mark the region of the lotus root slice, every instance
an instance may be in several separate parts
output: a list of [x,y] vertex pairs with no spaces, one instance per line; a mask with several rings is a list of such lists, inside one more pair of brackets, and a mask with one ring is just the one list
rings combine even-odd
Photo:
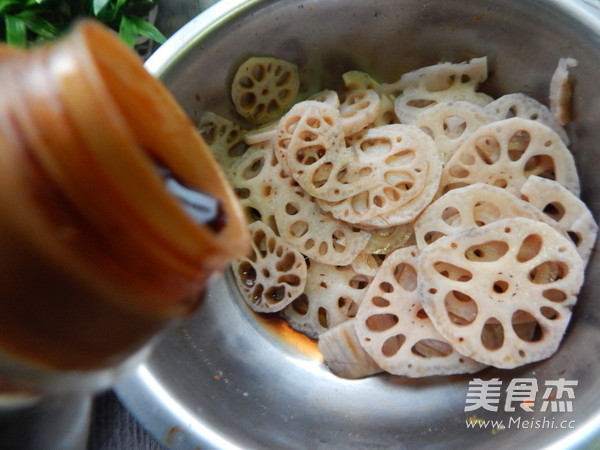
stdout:
[[300,186],[313,197],[334,201],[341,200],[352,195],[357,189],[353,185],[343,182],[337,175],[343,168],[357,160],[357,156],[346,149],[344,133],[342,127],[340,114],[338,110],[325,103],[312,100],[308,100],[297,104],[280,120],[278,132],[274,145],[275,154],[280,162]]
[[565,187],[554,181],[535,176],[530,176],[520,191],[524,198],[537,209],[541,211],[565,231],[574,242],[583,260],[587,263],[593,249],[597,234],[598,226],[591,212],[584,202],[569,191]]
[[481,126],[492,121],[491,117],[480,107],[471,103],[462,101],[450,101],[439,103],[421,112],[413,123],[417,127],[432,137],[436,145],[441,159],[444,164],[447,162],[463,140]]
[[375,120],[379,116],[381,109],[381,102],[380,95],[375,91],[371,89],[359,89],[347,93],[339,108],[341,119],[341,125],[345,135],[351,135],[365,128]]
[[206,142],[210,147],[220,165],[226,170],[226,174],[234,161],[246,151],[246,147],[244,144],[245,131],[238,125],[223,117],[211,112],[207,112],[202,115],[199,125],[199,130]]
[[463,85],[474,88],[487,79],[488,75],[487,57],[478,57],[465,62],[457,63],[445,62],[424,67],[403,74],[400,79],[393,83],[386,84],[382,84],[377,88],[381,93],[392,94],[404,91],[409,88],[414,88],[420,86],[425,90],[429,92],[438,92],[450,89],[454,86],[459,85]]
[[370,228],[386,228],[411,222],[429,204],[436,194],[442,170],[442,166],[433,140],[419,129],[411,125],[393,124],[370,129],[355,146],[360,155],[360,170],[368,170],[368,176],[354,180],[349,171],[341,176],[339,172],[336,177],[343,182],[347,179],[357,187],[357,193],[341,202],[317,200],[321,208],[341,220]]
[[318,263],[311,260],[309,265],[307,282],[304,293],[283,310],[283,315],[291,327],[313,338],[317,338],[328,330],[354,317],[365,293],[371,281],[370,277],[357,273],[349,266],[341,267]]
[[367,244],[370,236],[368,232],[357,229],[322,213],[310,196],[295,184],[274,155],[272,148],[268,146],[253,146],[234,165],[231,171],[235,190],[250,220],[261,220],[304,255],[319,262],[337,265],[349,265]]
[[419,266],[418,250],[415,245],[394,251],[386,259],[371,284],[362,302],[355,320],[355,329],[360,343],[366,351],[381,368],[392,374],[413,377],[462,373],[470,373],[480,370],[485,366],[457,353],[449,342],[438,333],[422,307],[418,288]]
[[497,221],[479,228],[472,228],[439,239],[421,251],[421,274],[419,288],[424,308],[439,332],[461,353],[479,362],[501,368],[512,368],[549,357],[556,351],[569,323],[572,309],[583,281],[583,263],[571,241],[546,223],[523,218],[511,218]]
[[289,62],[277,58],[267,57],[251,57],[240,65],[233,79],[231,95],[236,111],[245,118],[254,123],[264,123],[279,117],[289,109],[296,99],[299,88],[299,78],[297,66]]
[[453,234],[466,229],[478,227],[491,223],[497,220],[514,217],[522,217],[537,220],[548,220],[537,209],[523,200],[511,194],[504,189],[483,183],[477,183],[449,191],[427,207],[427,208],[415,223],[415,233],[417,245],[422,249],[441,237]]
[[560,58],[556,68],[551,78],[549,97],[550,109],[556,120],[561,126],[571,121],[572,112],[571,107],[572,87],[569,75],[569,69],[578,66],[578,60],[568,57],[566,58]]
[[340,377],[350,379],[356,379],[361,378],[381,372],[381,369],[373,359],[363,349],[358,340],[354,327],[354,319],[350,319],[332,328],[321,335],[318,342],[318,347],[324,359],[325,363],[333,373]]
[[547,126],[557,133],[566,145],[569,145],[569,139],[565,130],[557,121],[547,106],[528,96],[522,93],[511,93],[498,98],[484,107],[484,111],[492,117],[496,121],[502,120],[514,117],[518,117],[539,122]]
[[251,252],[248,257],[237,259],[232,265],[234,275],[245,301],[254,311],[266,313],[280,311],[288,305],[304,291],[307,277],[307,267],[304,257],[296,250],[280,238],[264,223],[258,221],[250,224],[251,240]]
[[482,182],[506,189],[514,195],[519,196],[521,187],[530,175],[536,175],[559,182],[576,195],[579,195],[579,180],[572,154],[555,132],[541,123],[516,117],[492,123],[483,126],[461,144],[444,168],[439,192],[444,193],[454,188]]

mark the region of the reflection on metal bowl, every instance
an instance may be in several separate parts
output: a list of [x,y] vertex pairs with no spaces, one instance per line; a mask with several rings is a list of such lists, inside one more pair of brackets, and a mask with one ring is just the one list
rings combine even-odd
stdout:
[[[587,278],[570,327],[558,353],[547,361],[508,371],[488,369],[475,376],[485,379],[500,378],[504,390],[514,378],[534,378],[542,388],[547,380],[577,380],[572,412],[505,410],[503,394],[497,413],[481,409],[474,413],[464,412],[468,385],[473,376],[438,377],[414,380],[390,376],[378,376],[361,380],[343,380],[331,374],[310,346],[300,345],[256,318],[240,299],[228,275],[213,281],[202,310],[182,327],[174,331],[136,373],[118,387],[118,394],[151,433],[173,448],[442,448],[587,448],[600,443],[600,366],[595,355],[600,341],[600,316],[595,303],[600,296],[598,255],[593,255],[587,270]],[[250,0],[224,0],[197,17],[178,32],[151,57],[146,66],[168,86],[191,117],[197,121],[205,110],[235,118],[229,95],[230,80],[238,64],[252,54],[276,56],[299,64],[305,90],[337,86],[343,71],[361,69],[382,80],[394,81],[404,72],[443,60],[456,62],[487,54],[492,74],[483,90],[495,96],[505,93],[524,92],[543,101],[547,95],[549,79],[560,56],[572,56],[580,62],[573,72],[575,121],[567,127],[581,177],[582,197],[599,218],[600,204],[595,194],[600,191],[600,178],[595,174],[600,136],[600,103],[597,99],[597,75],[600,71],[600,12],[587,2],[562,0],[477,1],[409,0]],[[467,429],[466,421],[476,413],[478,419],[503,420],[503,427]]]

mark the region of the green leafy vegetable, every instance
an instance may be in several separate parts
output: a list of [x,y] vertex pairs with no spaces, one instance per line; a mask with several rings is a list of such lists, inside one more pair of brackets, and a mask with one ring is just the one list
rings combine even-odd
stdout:
[[156,6],[157,0],[0,0],[0,40],[12,45],[23,47],[42,41],[54,39],[67,31],[75,20],[86,17],[95,18],[114,30],[118,32],[123,41],[131,46],[135,45],[138,37],[143,36],[159,43],[164,42],[165,37],[156,27],[146,20],[148,13]]

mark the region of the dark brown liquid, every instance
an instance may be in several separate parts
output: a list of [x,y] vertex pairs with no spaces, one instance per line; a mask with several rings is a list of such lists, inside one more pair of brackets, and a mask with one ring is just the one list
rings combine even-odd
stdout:
[[284,342],[301,353],[311,358],[318,360],[322,360],[322,356],[318,348],[318,341],[309,337],[302,333],[292,328],[284,319],[277,316],[258,314],[254,314],[258,322],[278,339]]

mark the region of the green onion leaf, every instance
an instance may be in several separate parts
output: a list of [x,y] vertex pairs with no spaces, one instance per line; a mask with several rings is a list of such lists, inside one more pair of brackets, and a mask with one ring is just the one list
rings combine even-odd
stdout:
[[137,34],[144,36],[160,44],[164,43],[166,41],[166,37],[153,25],[147,21],[136,16],[126,15],[129,21],[133,23],[135,27]]
[[6,36],[6,40],[9,45],[23,47],[27,47],[27,32],[25,24],[20,18],[6,14],[5,18]]
[[128,46],[133,47],[135,44],[137,37],[137,28],[134,22],[130,20],[129,16],[123,15],[121,18],[119,29],[119,36]]
[[110,0],[93,0],[93,12],[96,16],[97,15],[109,4]]
[[149,12],[157,5],[157,0],[0,0],[0,39],[12,45],[26,46],[39,40],[54,39],[69,30],[75,20],[84,17],[93,17],[108,27],[118,31],[124,42],[130,46],[134,46],[138,37],[143,36],[160,43],[165,41],[164,35],[150,23],[146,19]]
[[0,0],[0,13],[5,13],[5,11],[18,2],[15,0]]
[[27,29],[38,35],[41,38],[46,39],[50,39],[54,38],[60,34],[60,30],[54,25],[48,21],[40,18],[33,18],[30,20],[24,20]]

